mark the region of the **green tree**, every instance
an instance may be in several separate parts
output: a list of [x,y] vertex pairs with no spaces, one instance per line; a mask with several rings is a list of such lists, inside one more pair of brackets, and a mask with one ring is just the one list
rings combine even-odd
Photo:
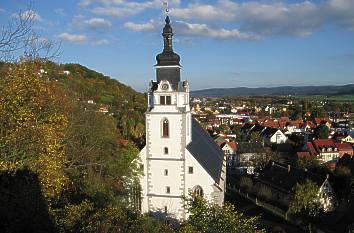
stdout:
[[249,137],[249,142],[255,143],[258,142],[263,143],[263,139],[260,134],[261,133],[255,132],[251,132],[250,136]]
[[295,187],[295,193],[294,197],[289,206],[288,213],[294,215],[301,217],[307,224],[311,224],[322,215],[323,211],[322,205],[321,205],[318,193],[320,188],[317,184],[307,179],[303,184],[297,184]]
[[201,197],[193,195],[186,199],[188,210],[190,215],[188,219],[182,226],[180,232],[187,233],[193,233],[197,232],[210,233],[218,232],[223,233],[252,233],[265,232],[265,230],[261,229],[257,226],[258,217],[246,217],[241,213],[237,212],[235,208],[232,204],[226,203],[222,206],[210,203]]
[[297,161],[297,167],[303,169],[307,169],[311,170],[312,169],[320,166],[319,160],[314,156],[304,156],[306,157],[299,158]]
[[329,135],[330,132],[328,127],[324,124],[320,124],[320,125],[316,127],[315,132],[318,138],[323,139],[328,139]]

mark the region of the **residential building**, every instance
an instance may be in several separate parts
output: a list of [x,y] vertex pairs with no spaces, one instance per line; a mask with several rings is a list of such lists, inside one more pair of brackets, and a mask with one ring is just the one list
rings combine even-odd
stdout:
[[319,202],[322,206],[325,211],[328,212],[332,211],[336,208],[338,203],[336,196],[330,183],[327,175],[327,178],[325,178],[315,174],[309,173],[302,169],[298,169],[287,164],[283,164],[278,162],[270,162],[260,173],[255,182],[266,186],[271,189],[272,197],[271,199],[275,201],[281,209],[287,210],[292,199],[295,193],[295,188],[296,184],[300,184],[305,182],[307,180],[314,182],[320,187],[318,191]]
[[254,143],[244,142],[240,142],[237,144],[236,163],[236,169],[240,171],[241,173],[254,174],[254,165],[253,163],[254,159],[257,159],[261,157],[265,157],[266,156],[266,152],[263,146],[260,142]]
[[353,153],[353,148],[351,144],[347,143],[335,143],[336,148],[337,147],[339,154],[339,158],[341,158],[346,154],[350,155],[350,157],[352,157],[354,152]]
[[317,139],[312,142],[313,145],[316,150],[318,155],[318,159],[323,163],[332,162],[337,162],[339,157],[339,153],[338,149],[332,139]]
[[287,138],[284,133],[280,130],[276,128],[266,128],[262,131],[261,136],[263,137],[265,145],[277,144],[281,144],[286,143],[287,139]]

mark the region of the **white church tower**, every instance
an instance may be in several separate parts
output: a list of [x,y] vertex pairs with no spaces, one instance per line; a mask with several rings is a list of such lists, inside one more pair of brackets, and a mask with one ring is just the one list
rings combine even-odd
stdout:
[[148,108],[146,114],[146,145],[139,154],[140,164],[143,174],[140,180],[142,191],[141,213],[151,213],[158,217],[174,220],[184,220],[189,216],[184,208],[183,196],[188,196],[189,192],[194,192],[215,203],[222,205],[224,198],[226,170],[226,164],[223,153],[210,137],[192,117],[189,102],[189,83],[180,80],[180,72],[181,68],[179,55],[172,50],[172,29],[168,15],[163,29],[164,51],[156,56],[156,81],[151,81],[148,93]]

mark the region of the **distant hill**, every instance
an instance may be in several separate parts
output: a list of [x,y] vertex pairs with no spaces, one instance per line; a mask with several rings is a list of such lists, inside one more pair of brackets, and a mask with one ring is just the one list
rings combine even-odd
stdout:
[[349,85],[335,86],[334,85],[328,86],[285,86],[265,88],[250,88],[246,87],[226,88],[216,88],[200,90],[192,91],[191,95],[195,97],[199,97],[203,96],[208,97],[245,96],[272,96],[295,95],[342,95],[354,95],[354,84],[347,84]]

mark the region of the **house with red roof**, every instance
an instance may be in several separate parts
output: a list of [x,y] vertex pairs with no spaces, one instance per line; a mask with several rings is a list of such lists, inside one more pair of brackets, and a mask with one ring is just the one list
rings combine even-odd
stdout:
[[354,153],[353,148],[351,145],[352,144],[346,143],[335,143],[335,144],[338,149],[339,153],[339,157],[341,158],[346,154],[350,155],[350,157],[352,157]]
[[317,157],[321,162],[325,163],[333,161],[338,161],[339,156],[339,152],[333,140],[329,139],[317,139],[312,142],[313,146],[317,152],[318,153],[318,157]]
[[312,143],[313,142],[307,142],[306,147],[307,150],[311,156],[315,156],[317,157],[319,155],[316,150]]

